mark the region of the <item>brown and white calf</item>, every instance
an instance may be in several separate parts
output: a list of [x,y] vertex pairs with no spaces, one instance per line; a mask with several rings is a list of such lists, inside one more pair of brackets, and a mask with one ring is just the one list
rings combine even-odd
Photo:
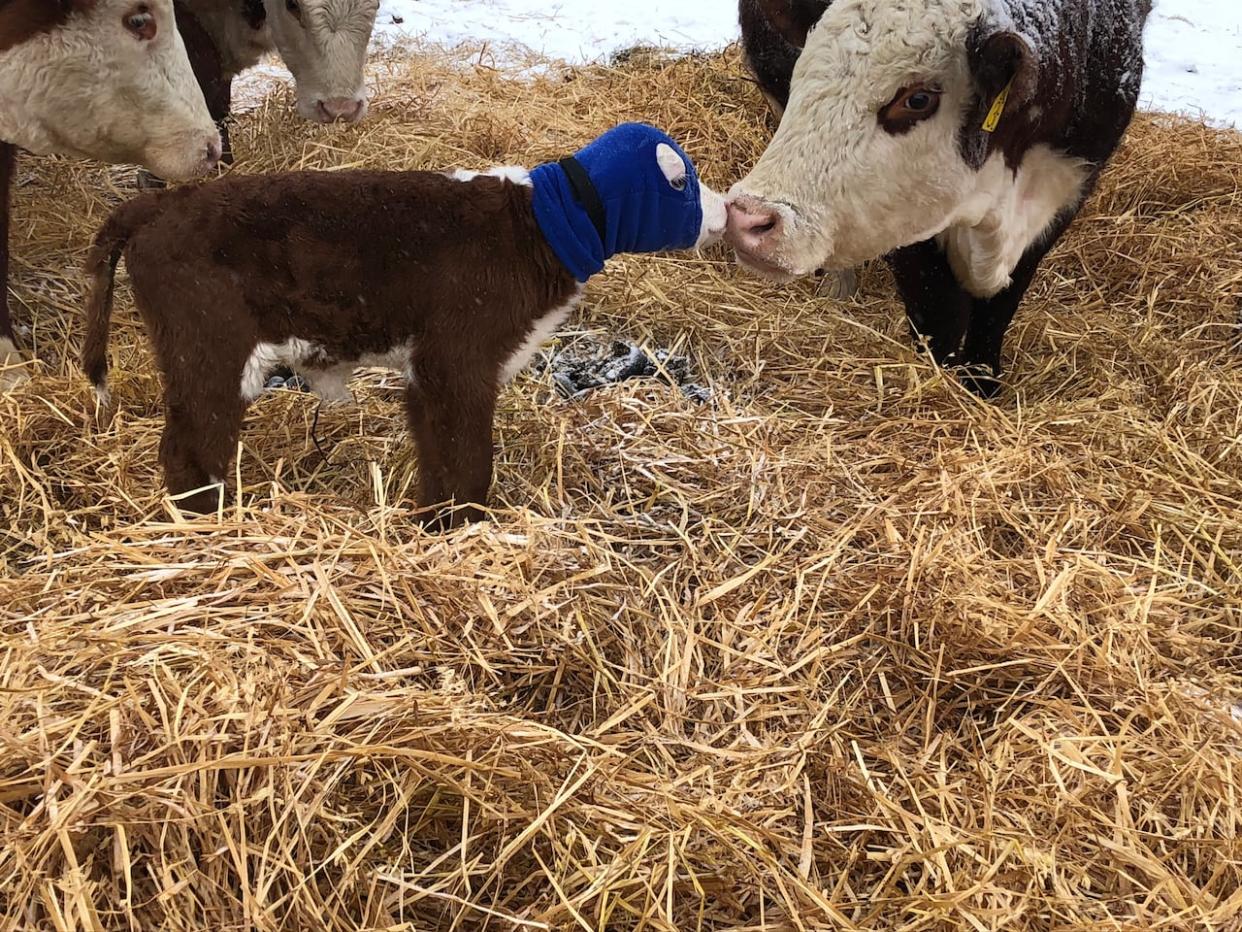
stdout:
[[613,253],[699,247],[722,236],[727,215],[723,197],[700,185],[692,163],[670,138],[648,126],[620,126],[571,158],[533,170],[500,169],[488,174],[350,171],[252,176],[233,175],[204,185],[142,196],[118,208],[100,233],[87,265],[93,281],[82,366],[105,399],[106,350],[114,272],[122,254],[164,378],[166,422],[160,452],[167,487],[192,511],[215,511],[248,405],[263,393],[267,372],[281,364],[306,374],[320,395],[344,400],[346,381],[357,366],[388,366],[406,371],[409,424],[419,455],[419,507],[454,503],[473,506],[432,519],[448,524],[477,515],[492,480],[492,417],[498,390],[524,367],[580,300],[584,284]]
[[967,385],[986,397],[998,392],[1003,337],[1041,261],[1075,217],[1132,119],[1142,77],[1142,37],[1150,0],[833,0],[811,32],[793,70],[788,106],[776,135],[755,168],[731,192],[729,238],[743,264],[775,279],[792,279],[824,267],[845,270],[869,259],[886,256],[916,335],[926,339],[938,364],[966,367]]
[[220,123],[229,153],[224,121],[231,109],[232,85],[237,75],[257,64],[267,53],[277,51],[295,79],[297,109],[305,119],[319,122],[358,121],[368,112],[364,68],[378,10],[377,0],[177,0],[177,17],[213,118]]
[[184,46],[175,27],[171,0],[8,0],[0,5],[0,391],[23,379],[7,302],[9,201],[15,166],[16,146],[41,154],[63,154],[115,162],[141,163],[172,179],[187,179],[213,169],[220,155],[220,140],[192,74]]

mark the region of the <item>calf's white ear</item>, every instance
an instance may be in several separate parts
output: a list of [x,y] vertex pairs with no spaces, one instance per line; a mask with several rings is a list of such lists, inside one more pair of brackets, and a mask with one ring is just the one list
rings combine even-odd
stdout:
[[673,148],[665,143],[660,143],[657,147],[656,153],[657,161],[663,175],[674,189],[683,190],[687,181],[687,168],[683,159]]

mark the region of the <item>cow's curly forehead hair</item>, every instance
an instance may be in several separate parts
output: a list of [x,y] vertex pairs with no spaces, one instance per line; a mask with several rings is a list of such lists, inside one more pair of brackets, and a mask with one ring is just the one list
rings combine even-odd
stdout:
[[[958,66],[968,33],[989,14],[990,4],[984,0],[839,0],[831,5],[810,35],[794,75],[794,93],[802,85],[810,85],[814,92],[822,94],[827,87],[852,95],[890,95],[897,85],[912,78],[931,78],[941,76]],[[800,81],[799,72],[807,73],[810,77]]]

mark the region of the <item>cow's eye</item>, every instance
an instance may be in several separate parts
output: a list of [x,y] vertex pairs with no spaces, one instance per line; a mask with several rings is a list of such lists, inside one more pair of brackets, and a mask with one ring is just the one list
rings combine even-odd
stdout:
[[902,89],[890,103],[881,110],[878,116],[881,126],[891,134],[899,135],[912,129],[914,125],[935,115],[938,111],[943,91],[938,86],[927,84],[921,84]]
[[138,39],[144,41],[149,41],[155,38],[158,30],[155,15],[150,11],[149,7],[144,4],[133,9],[125,16],[124,21],[125,28]]
[[302,13],[300,3],[296,0],[286,0],[286,7],[289,12],[298,19],[300,20]]
[[670,186],[676,191],[681,192],[685,190],[687,186],[687,177],[683,175],[669,180]]

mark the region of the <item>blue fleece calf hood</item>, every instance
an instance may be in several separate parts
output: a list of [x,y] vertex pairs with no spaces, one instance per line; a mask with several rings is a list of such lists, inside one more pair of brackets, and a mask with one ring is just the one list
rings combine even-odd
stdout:
[[[604,134],[570,159],[540,166],[531,173],[534,212],[540,228],[555,254],[578,281],[584,282],[602,269],[607,259],[619,253],[646,253],[689,248],[698,243],[703,217],[700,186],[694,164],[675,141],[662,131],[646,124],[623,124]],[[660,144],[670,147],[685,163],[685,182],[676,187],[667,179],[656,158]]]

